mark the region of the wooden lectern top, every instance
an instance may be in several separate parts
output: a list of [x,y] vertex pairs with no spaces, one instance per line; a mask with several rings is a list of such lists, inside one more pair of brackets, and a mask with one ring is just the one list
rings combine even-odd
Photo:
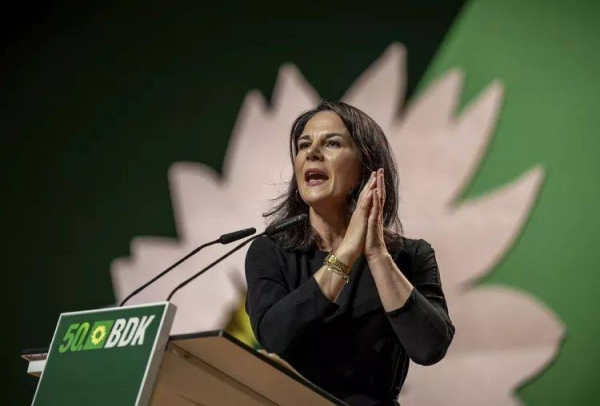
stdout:
[[172,336],[164,355],[157,379],[154,393],[150,404],[154,406],[233,405],[324,405],[345,405],[343,402],[297,374],[251,348],[222,330],[207,332]]

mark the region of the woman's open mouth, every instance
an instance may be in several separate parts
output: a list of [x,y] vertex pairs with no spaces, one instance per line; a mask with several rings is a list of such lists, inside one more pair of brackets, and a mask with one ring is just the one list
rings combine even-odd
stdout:
[[325,171],[319,169],[313,168],[314,169],[309,169],[305,171],[305,181],[308,186],[317,186],[322,184],[326,182],[329,178]]

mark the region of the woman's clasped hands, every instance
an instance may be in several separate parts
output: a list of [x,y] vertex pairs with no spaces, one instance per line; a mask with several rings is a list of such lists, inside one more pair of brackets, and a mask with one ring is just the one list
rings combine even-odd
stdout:
[[384,234],[383,215],[383,211],[386,195],[385,187],[384,170],[381,168],[377,171],[372,172],[369,179],[361,191],[358,198],[355,211],[352,215],[344,237],[337,251],[336,255],[346,257],[350,264],[354,263],[362,253],[369,260],[379,257],[388,253],[385,243]]

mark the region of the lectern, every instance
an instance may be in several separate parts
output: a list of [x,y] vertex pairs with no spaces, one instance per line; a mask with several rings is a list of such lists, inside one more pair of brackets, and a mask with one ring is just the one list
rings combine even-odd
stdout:
[[24,351],[23,358],[29,361],[28,373],[40,377],[33,404],[37,406],[54,405],[95,405],[110,406],[127,405],[177,406],[248,405],[345,405],[341,401],[307,380],[220,330],[183,335],[169,336],[176,308],[172,303],[161,302],[150,304],[61,314],[49,350]]

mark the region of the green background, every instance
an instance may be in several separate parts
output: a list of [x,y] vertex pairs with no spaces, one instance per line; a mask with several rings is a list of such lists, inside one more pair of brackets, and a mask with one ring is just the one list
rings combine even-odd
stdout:
[[478,174],[465,197],[475,196],[512,180],[536,164],[542,164],[546,173],[542,190],[528,223],[513,249],[498,268],[481,283],[516,287],[532,294],[547,305],[567,326],[566,338],[557,359],[543,375],[519,391],[522,400],[531,405],[587,405],[597,402],[600,371],[600,351],[598,345],[600,334],[600,307],[598,303],[600,288],[599,266],[596,256],[600,239],[600,133],[599,129],[600,61],[600,2],[584,1],[566,2],[537,0],[533,1],[506,0],[502,2],[474,1],[463,12],[455,28],[446,39],[419,88],[424,88],[431,80],[452,67],[459,66],[466,72],[463,105],[497,77],[505,86],[505,100],[495,137]]
[[[165,310],[165,305],[129,308],[63,316],[60,320],[35,401],[35,405],[115,405],[131,406],[135,404],[157,335],[159,326]],[[91,326],[94,322],[112,319],[149,316],[156,316],[146,329],[144,343],[140,345],[61,353],[58,351],[70,324],[88,322]]]
[[259,88],[269,99],[280,65],[292,61],[323,98],[340,98],[349,86],[393,41],[403,42],[407,49],[409,98],[452,66],[465,70],[463,105],[496,77],[505,84],[505,101],[497,132],[480,171],[464,197],[472,197],[504,184],[538,163],[544,164],[546,178],[539,200],[516,246],[494,273],[480,283],[520,287],[544,302],[568,327],[567,337],[558,358],[548,371],[518,392],[524,403],[532,405],[588,404],[597,398],[595,380],[600,374],[600,353],[593,343],[600,333],[599,312],[595,295],[600,286],[594,254],[599,235],[600,206],[597,116],[599,9],[596,1],[472,1],[371,2],[354,6],[332,2],[313,6],[302,3],[277,3],[261,5],[233,1],[207,5],[141,6],[126,2],[106,2],[101,5],[54,3],[13,5],[1,15],[6,52],[2,56],[2,90],[0,95],[2,208],[5,308],[9,309],[3,340],[2,362],[7,398],[14,404],[30,404],[37,379],[25,375],[26,363],[17,357],[21,349],[48,346],[60,312],[101,307],[115,302],[108,268],[114,258],[127,256],[131,239],[138,235],[176,236],[166,175],[168,167],[175,161],[198,161],[219,170],[233,125],[245,93]]

